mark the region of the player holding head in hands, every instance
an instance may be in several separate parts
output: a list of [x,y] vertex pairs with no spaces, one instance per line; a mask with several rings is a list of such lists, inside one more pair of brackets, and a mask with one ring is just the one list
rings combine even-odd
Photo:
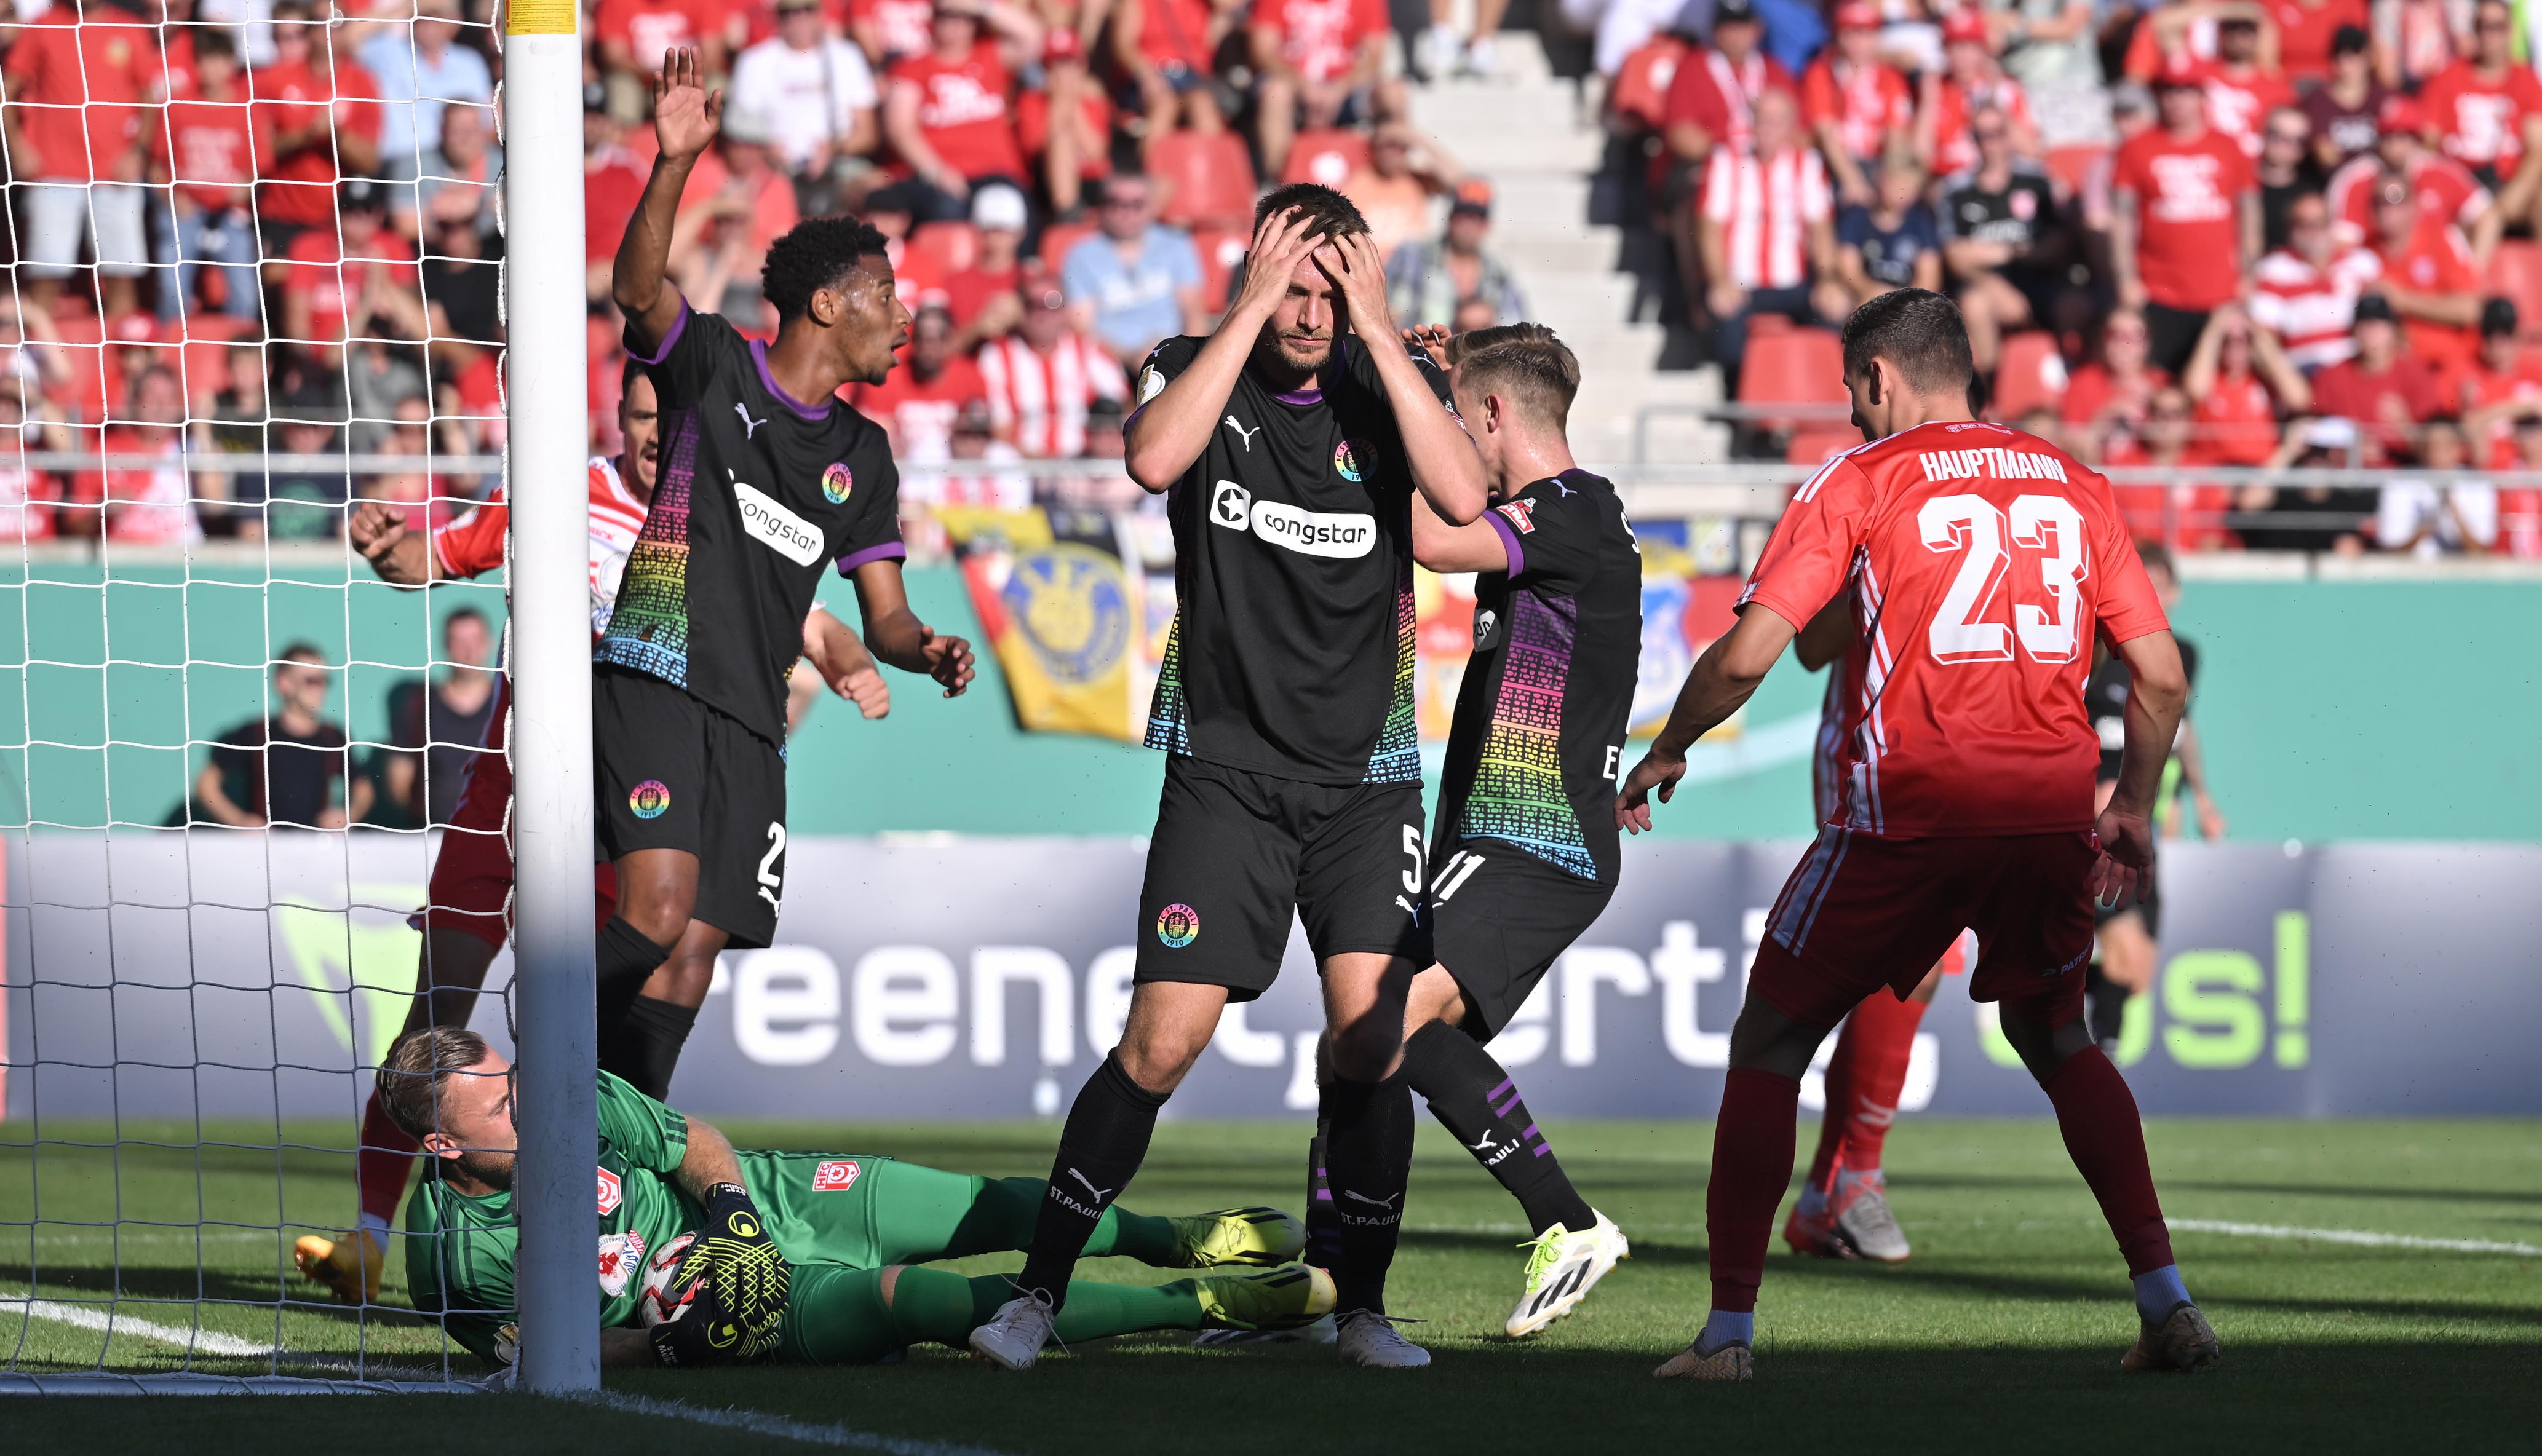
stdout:
[[[1613,787],[1638,671],[1642,560],[1612,484],[1576,467],[1566,436],[1567,411],[1580,382],[1576,358],[1543,325],[1517,324],[1460,334],[1448,344],[1456,400],[1482,461],[1494,503],[1475,524],[1452,527],[1415,502],[1416,559],[1435,572],[1476,571],[1473,651],[1458,692],[1430,846],[1432,922],[1437,961],[1414,979],[1406,1021],[1405,1076],[1435,1115],[1523,1206],[1534,1235],[1523,1292],[1505,1327],[1511,1336],[1529,1335],[1570,1312],[1628,1250],[1621,1231],[1576,1193],[1504,1067],[1481,1045],[1500,1032],[1561,954],[1603,912],[1618,882]],[[1331,1204],[1309,1203],[1310,1234]]]
[[1471,523],[1486,505],[1481,463],[1454,412],[1444,373],[1399,338],[1386,305],[1383,269],[1359,209],[1332,188],[1298,183],[1262,199],[1242,290],[1210,338],[1168,338],[1147,358],[1124,433],[1127,472],[1146,489],[1166,494],[1176,549],[1177,614],[1157,686],[1146,742],[1170,754],[1141,900],[1136,983],[1123,1039],[1084,1085],[1070,1112],[1016,1297],[970,1339],[973,1350],[1010,1370],[1036,1361],[1088,1232],[1144,1161],[1158,1112],[1207,1045],[1228,1002],[1255,999],[1275,979],[1294,912],[1321,972],[1327,1024],[1321,1116],[1332,1196],[1345,1212],[1339,1249],[1324,1252],[1339,1287],[1340,1352],[1355,1363],[1408,1366],[1428,1361],[1383,1318],[1383,1278],[1392,1254],[1413,1140],[1410,1096],[1399,1073],[1405,997],[1415,973],[1430,964],[1413,690],[1413,495],[1451,524]]
[[[1774,905],[1734,1033],[1707,1201],[1713,1309],[1698,1339],[1657,1374],[1715,1381],[1750,1377],[1755,1305],[1775,1210],[1792,1172],[1799,1080],[1828,1031],[1866,995],[1908,993],[1964,926],[1979,934],[1972,997],[2000,1002],[2000,1028],[2054,1104],[2066,1147],[2101,1205],[2132,1275],[2141,1333],[2122,1362],[2127,1371],[2198,1369],[2221,1352],[2175,1267],[2133,1098],[2081,1016],[2094,902],[2131,895],[2152,860],[2148,817],[2187,691],[2178,652],[2104,478],[2034,436],[1970,419],[1967,395],[1973,368],[1964,322],[1946,298],[1905,288],[1864,304],[1843,329],[1844,377],[1867,443],[1833,459],[1797,491],[1750,578],[1737,623],[1699,658],[1654,747],[1621,785],[1618,822],[1638,833],[1685,770],[1685,748],[1747,700],[1802,624],[1850,585],[1860,614],[1848,671],[1860,693],[1849,715],[1837,809]],[[2095,822],[2093,781],[2099,746],[2081,696],[2096,635],[2131,666],[2121,780]]]
[[843,384],[882,382],[909,330],[880,233],[851,218],[819,218],[797,225],[769,249],[762,289],[782,320],[773,345],[746,340],[718,316],[696,313],[664,275],[678,201],[693,165],[716,133],[723,98],[702,90],[695,51],[673,49],[654,88],[659,154],[614,262],[613,296],[626,317],[628,353],[651,367],[662,414],[659,474],[644,526],[628,557],[615,611],[595,652],[594,726],[598,843],[619,871],[619,911],[602,927],[597,952],[601,1027],[626,1026],[627,1045],[604,1052],[605,1065],[636,1067],[638,1085],[662,1086],[695,1013],[658,997],[665,961],[708,965],[724,945],[768,945],[784,894],[785,855],[784,757],[787,674],[801,651],[801,625],[827,563],[855,582],[866,645],[881,663],[933,677],[951,697],[974,676],[969,644],[936,634],[910,612],[901,580],[895,470],[884,431],[834,396]]
[[[718,1130],[603,1072],[598,1075],[599,1291],[604,1364],[866,1363],[924,1340],[957,1345],[1009,1295],[1007,1280],[903,1266],[1017,1248],[1031,1228],[1043,1192],[1036,1181],[963,1176],[869,1154],[737,1150]],[[488,1361],[511,1364],[518,1229],[510,1204],[517,1142],[512,1066],[473,1032],[442,1026],[400,1039],[377,1076],[381,1104],[428,1151],[430,1171],[407,1210],[408,1279],[419,1311],[442,1314],[451,1337]],[[1094,1251],[1168,1269],[1226,1270],[1153,1288],[1082,1283],[1061,1333],[1072,1341],[1165,1329],[1249,1328],[1306,1323],[1330,1308],[1331,1282],[1318,1272],[1288,1262],[1304,1241],[1297,1219],[1273,1207],[1248,1207],[1167,1218],[1112,1209],[1097,1232]]]

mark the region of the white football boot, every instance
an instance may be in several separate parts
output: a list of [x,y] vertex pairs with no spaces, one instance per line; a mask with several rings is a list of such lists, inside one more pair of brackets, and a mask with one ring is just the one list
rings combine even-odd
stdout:
[[1404,1338],[1385,1315],[1366,1310],[1356,1310],[1341,1315],[1337,1322],[1336,1351],[1344,1362],[1370,1368],[1422,1368],[1432,1362],[1429,1351]]
[[1003,1304],[989,1322],[973,1330],[967,1342],[974,1355],[1012,1372],[1032,1368],[1054,1332],[1055,1313],[1049,1296],[1036,1288]]
[[1618,1227],[1601,1212],[1591,1227],[1574,1233],[1558,1222],[1525,1247],[1532,1249],[1523,1296],[1509,1317],[1505,1330],[1512,1337],[1525,1337],[1572,1313],[1591,1290],[1620,1261],[1630,1257],[1628,1243]]

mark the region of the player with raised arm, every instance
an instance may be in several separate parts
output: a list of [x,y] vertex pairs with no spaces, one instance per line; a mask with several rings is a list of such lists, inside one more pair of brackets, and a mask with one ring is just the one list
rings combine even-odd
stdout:
[[[1036,1181],[964,1176],[869,1154],[735,1150],[721,1133],[604,1072],[598,1076],[598,1276],[604,1364],[868,1363],[925,1340],[957,1346],[1008,1297],[1008,1280],[906,1266],[1018,1248],[1031,1229],[1044,1190]],[[509,1201],[516,1153],[512,1065],[470,1031],[436,1026],[394,1045],[377,1078],[381,1105],[431,1153],[430,1170],[408,1208],[408,1276],[418,1310],[444,1316],[450,1335],[486,1360],[511,1364],[518,1229]],[[1332,1284],[1322,1273],[1290,1262],[1304,1242],[1299,1221],[1274,1207],[1247,1207],[1168,1218],[1109,1209],[1088,1250],[1167,1269],[1233,1270],[1150,1288],[1080,1282],[1059,1330],[1070,1341],[1157,1330],[1254,1327],[1308,1322],[1331,1308]]]
[[[467,1024],[489,968],[508,936],[513,870],[509,839],[512,777],[508,753],[509,678],[503,675],[449,825],[434,854],[425,908],[409,921],[423,934],[413,997],[402,1033]],[[624,565],[644,523],[659,461],[659,418],[653,387],[643,366],[632,360],[624,367],[618,421],[625,447],[616,458],[594,456],[588,463],[591,612],[595,644],[614,608]],[[419,1149],[387,1116],[375,1093],[365,1103],[355,1163],[359,1219],[345,1239],[304,1235],[295,1245],[294,1260],[306,1276],[331,1288],[341,1303],[375,1301],[391,1227]],[[411,530],[404,509],[382,501],[361,503],[348,522],[348,538],[385,582],[408,587],[478,577],[506,565],[509,508],[499,488],[493,498],[429,532]],[[822,682],[873,719],[889,712],[889,691],[855,631],[816,605],[803,623],[802,649]],[[702,963],[673,963],[657,971],[627,1014],[686,1027],[703,1001],[711,974],[711,958]],[[602,1028],[602,1066],[634,1079],[648,1079],[632,1055],[639,1044],[617,1026]],[[603,863],[596,868],[596,917],[603,924],[615,910],[616,870]],[[659,1075],[666,1085],[669,1065],[657,1059]]]
[[[1867,443],[1830,461],[1797,491],[1752,574],[1736,624],[1696,662],[1660,735],[1620,787],[1618,822],[1639,833],[1685,772],[1685,749],[1748,699],[1799,629],[1851,583],[1858,610],[1839,816],[1826,826],[1772,909],[1733,1037],[1706,1204],[1713,1308],[1697,1340],[1655,1373],[1709,1381],[1751,1378],[1756,1302],[1775,1209],[1792,1172],[1799,1080],[1829,1030],[1868,994],[1910,989],[1965,926],[1979,933],[1972,998],[1999,1002],[2001,1030],[2052,1101],[2068,1151],[2100,1204],[2131,1274],[2141,1329],[2121,1364],[2128,1371],[2194,1370],[2220,1357],[2215,1334],[2189,1296],[2172,1256],[2132,1094],[2085,1028],[2082,995],[2094,902],[2131,895],[2150,862],[2152,802],[2186,692],[2178,653],[2105,480],[2052,445],[2008,427],[1973,421],[1966,400],[1974,369],[1964,320],[1940,294],[1905,288],[1864,304],[1843,329],[1843,376]],[[2081,697],[2096,635],[2133,670],[2119,785],[2095,819],[2092,780],[2099,748]]]
[[[1867,995],[1845,1018],[1827,1066],[1820,1142],[1782,1236],[1798,1254],[1899,1264],[1909,1257],[1911,1247],[1886,1199],[1881,1158],[1908,1072],[1914,1037],[1943,975],[1964,973],[1966,937],[1960,937],[1907,995]],[[1859,695],[1848,674],[1849,652],[1856,639],[1854,590],[1849,586],[1812,619],[1795,639],[1794,654],[1806,669],[1830,669],[1813,760],[1814,804],[1819,825],[1840,817],[1840,787],[1849,715]]]
[[1241,291],[1214,335],[1166,339],[1145,361],[1125,436],[1127,473],[1149,491],[1165,493],[1176,550],[1177,613],[1156,690],[1147,742],[1170,754],[1141,895],[1136,984],[1123,1038],[1082,1089],[1070,1111],[1017,1294],[969,1344],[1005,1369],[1029,1368],[1048,1340],[1085,1238],[1144,1160],[1159,1111],[1209,1043],[1226,1005],[1257,998],[1276,977],[1294,913],[1320,969],[1326,1020],[1320,1121],[1331,1194],[1344,1214],[1339,1248],[1326,1251],[1339,1291],[1339,1351],[1352,1363],[1405,1367],[1428,1362],[1383,1317],[1383,1291],[1408,1180],[1413,1115],[1400,1064],[1405,998],[1415,973],[1431,964],[1415,717],[1412,496],[1417,492],[1450,524],[1471,523],[1486,505],[1481,463],[1453,410],[1445,375],[1398,336],[1385,302],[1383,269],[1358,208],[1333,189],[1302,182],[1263,197]]
[[[1640,655],[1642,569],[1638,546],[1611,482],[1577,468],[1566,437],[1567,411],[1580,383],[1576,358],[1543,325],[1516,324],[1460,334],[1449,343],[1453,391],[1492,488],[1492,505],[1475,524],[1450,527],[1420,501],[1413,505],[1415,558],[1434,572],[1476,572],[1472,654],[1459,687],[1430,843],[1432,928],[1437,960],[1413,981],[1406,1018],[1405,1076],[1436,1117],[1520,1202],[1533,1230],[1522,1297],[1505,1324],[1509,1336],[1527,1336],[1569,1314],[1629,1250],[1621,1230],[1578,1195],[1504,1067],[1485,1050],[1563,952],[1602,914],[1617,884],[1618,842],[1612,800]],[[1308,1210],[1310,1231],[1327,1205],[1316,1201]]]
[[628,353],[650,367],[662,412],[659,480],[594,659],[596,838],[618,870],[619,910],[601,929],[596,957],[602,1027],[626,1022],[636,1065],[666,1070],[687,1028],[620,1015],[666,962],[709,967],[723,947],[768,945],[782,905],[785,858],[784,739],[788,672],[799,654],[797,635],[827,562],[855,583],[867,647],[883,664],[933,677],[952,697],[973,679],[973,654],[963,639],[937,635],[909,610],[901,576],[896,473],[884,431],[836,397],[842,385],[883,381],[910,329],[879,232],[851,218],[801,222],[769,248],[761,287],[781,319],[773,345],[745,339],[719,316],[696,313],[664,275],[677,207],[691,169],[718,130],[723,95],[703,90],[695,51],[668,51],[653,97],[660,151],[613,264],[613,297],[627,320]]

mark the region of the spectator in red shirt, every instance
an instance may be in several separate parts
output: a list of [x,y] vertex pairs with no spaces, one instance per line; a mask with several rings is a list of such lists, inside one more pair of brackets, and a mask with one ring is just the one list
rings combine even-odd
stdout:
[[1018,286],[1022,279],[1020,252],[1028,221],[1025,199],[1011,187],[990,186],[977,189],[972,200],[971,224],[976,234],[978,251],[970,266],[944,278],[940,292],[956,328],[953,350],[969,356],[984,343],[1006,336],[1022,321],[1024,310]]
[[2374,75],[2369,36],[2360,25],[2341,26],[2331,41],[2329,80],[2309,91],[2300,104],[2311,124],[2316,161],[2323,169],[2334,171],[2375,146],[2381,109],[2390,94]]
[[192,80],[172,94],[164,129],[154,129],[153,182],[173,183],[170,209],[162,215],[164,252],[180,260],[176,290],[161,289],[159,316],[174,321],[187,300],[195,299],[204,264],[224,264],[210,274],[220,282],[217,308],[231,317],[253,319],[261,313],[257,269],[259,251],[252,204],[257,148],[249,100],[237,60],[234,34],[225,27],[201,27],[194,35]]
[[1028,282],[1021,328],[984,347],[978,358],[996,433],[1029,458],[1073,458],[1084,452],[1088,411],[1096,400],[1125,400],[1127,379],[1117,361],[1102,346],[1074,328],[1059,280],[1037,275]]
[[586,296],[596,302],[608,297],[614,256],[647,181],[645,163],[624,144],[622,125],[604,111],[584,112],[584,158]]
[[1384,82],[1382,73],[1389,18],[1384,0],[1253,0],[1247,23],[1249,49],[1258,78],[1255,100],[1257,139],[1266,175],[1281,176],[1297,127],[1323,128],[1400,117],[1405,109],[1398,83]]
[[986,389],[979,369],[972,359],[952,351],[954,329],[949,312],[933,305],[919,314],[902,362],[881,385],[854,385],[848,397],[857,409],[886,428],[895,460],[930,464],[949,459],[953,425],[964,406],[976,403],[986,406]]
[[1801,84],[1803,114],[1835,180],[1841,203],[1869,207],[1878,199],[1865,169],[1880,160],[1892,135],[1907,131],[1914,121],[1914,101],[1905,76],[1880,56],[1881,12],[1870,0],[1847,0],[1835,10],[1835,45],[1823,53],[1805,70]]
[[982,34],[982,23],[1033,53],[1042,47],[1042,27],[1030,14],[1004,0],[938,0],[932,25],[933,45],[926,54],[897,61],[889,70],[884,105],[884,134],[896,153],[905,190],[920,222],[957,220],[967,216],[971,188],[994,179],[1024,190],[1026,169],[1011,104],[1012,80],[995,39]]
[[2162,123],[2130,140],[2118,155],[2114,176],[2118,213],[2110,242],[2120,302],[2142,310],[2150,335],[2152,363],[2170,372],[2185,364],[2212,308],[2237,296],[2250,266],[2260,255],[2262,221],[2253,167],[2238,145],[2206,125],[2204,91],[2176,75],[2163,78],[2158,102]]
[[2506,218],[2492,192],[2461,164],[2422,144],[2426,115],[2416,100],[2397,95],[2387,98],[2379,117],[2379,131],[2374,151],[2351,161],[2332,176],[2325,191],[2344,242],[2359,246],[2370,243],[2374,230],[2374,195],[2385,173],[2405,178],[2416,192],[2422,217],[2447,220],[2465,233],[2476,258],[2485,263],[2503,233]]
[[2355,357],[2324,370],[2313,379],[2313,407],[2320,416],[2344,418],[2355,422],[2365,468],[2380,468],[2408,458],[2417,426],[2443,411],[2434,372],[2426,362],[2405,352],[2402,332],[2390,301],[2379,294],[2369,294],[2358,300],[2354,328]]
[[362,99],[380,94],[376,80],[350,59],[334,59],[326,24],[311,22],[308,0],[275,0],[272,31],[277,60],[253,78],[260,155],[259,220],[269,257],[283,255],[304,229],[335,226],[335,187],[340,176],[377,176],[382,113],[379,102]]
[[661,69],[666,51],[683,46],[698,49],[703,73],[717,77],[729,74],[733,20],[719,0],[599,0],[594,26],[608,112],[623,122],[636,122],[645,116],[649,107],[652,77]]
[[2409,350],[2439,373],[2447,373],[2466,361],[2476,347],[2480,274],[2459,232],[2445,222],[2421,217],[2414,191],[2400,178],[2386,178],[2376,193],[2374,250],[2381,263],[2381,274],[2367,289],[2384,297],[2400,320]]
[[2214,310],[2181,378],[2182,389],[2193,401],[2194,457],[2202,463],[2255,467],[2267,463],[2280,443],[2279,413],[2309,413],[2312,396],[2308,382],[2285,358],[2271,335],[2257,327],[2239,304],[2227,303]]
[[896,60],[921,55],[932,47],[933,0],[848,0],[849,36],[864,50],[871,64],[879,70]]
[[2100,359],[2073,372],[2061,405],[2070,447],[2088,463],[2103,463],[2115,457],[2125,459],[2136,450],[2136,438],[2155,392],[2171,383],[2169,373],[2149,364],[2149,334],[2145,320],[2134,310],[2121,306],[2108,316],[2101,330]]
[[2428,83],[2419,99],[2440,149],[2496,193],[2503,218],[2532,223],[2542,219],[2542,85],[2530,66],[2516,63],[2510,52],[2512,14],[2506,0],[2482,0],[2475,12],[2472,54],[2452,64]]
[[1018,137],[1024,152],[1045,179],[1051,207],[1065,217],[1081,206],[1084,183],[1110,176],[1109,144],[1114,118],[1112,104],[1086,64],[1083,43],[1074,31],[1054,27],[1048,31],[1043,57],[1043,88],[1024,91],[1017,101]]
[[1706,305],[1714,323],[1714,357],[1724,370],[1724,395],[1735,399],[1751,317],[1770,313],[1805,323],[1817,323],[1812,278],[1834,276],[1833,198],[1818,152],[1805,144],[1799,128],[1797,101],[1788,90],[1770,90],[1758,97],[1754,109],[1754,147],[1743,154],[1726,143],[1716,148],[1704,181],[1698,242],[1709,286]]
[[1137,92],[1147,127],[1145,144],[1152,149],[1158,138],[1186,123],[1200,132],[1215,134],[1226,126],[1212,87],[1213,59],[1223,38],[1234,27],[1241,9],[1240,0],[1125,0],[1114,9],[1110,36],[1115,64]]
[[48,309],[79,257],[83,239],[92,243],[105,313],[110,316],[131,312],[150,257],[144,225],[145,180],[159,119],[150,108],[161,87],[155,30],[128,11],[102,5],[83,23],[78,5],[58,2],[17,30],[1,68],[8,104],[0,109],[11,178],[23,207],[18,258],[34,301]]
[[2216,29],[2216,53],[2212,59],[2201,60],[2184,54],[2167,60],[2167,68],[2173,75],[2196,82],[2205,90],[2208,125],[2235,140],[2255,159],[2260,152],[2263,120],[2274,110],[2295,106],[2296,93],[2278,69],[2261,58],[2261,22],[2256,16],[2236,13],[2219,18]]
[[[1723,0],[1715,11],[1712,43],[1688,50],[1677,63],[1667,90],[1660,130],[1670,162],[1664,192],[1673,223],[1670,232],[1689,300],[1704,299],[1706,275],[1700,250],[1700,187],[1716,148],[1726,146],[1735,154],[1748,152],[1753,142],[1753,108],[1770,90],[1795,91],[1790,72],[1761,49],[1762,28],[1748,0]],[[1701,326],[1707,316],[1697,308],[1692,321]]]
[[310,349],[333,369],[347,335],[420,337],[423,309],[414,246],[387,226],[385,188],[368,179],[351,179],[338,186],[336,210],[340,219],[341,251],[336,229],[312,228],[299,234],[283,260],[272,266],[281,276],[280,337]]
[[2333,227],[2327,203],[2318,192],[2299,193],[2288,209],[2288,246],[2265,255],[2255,271],[2248,309],[2255,323],[2270,332],[2280,350],[2297,369],[2310,373],[2353,354],[2352,328],[2355,301],[2381,272],[2381,262],[2370,251],[2342,245]]
[[2512,431],[2517,420],[2542,413],[2542,361],[2526,351],[2518,340],[2519,316],[2515,303],[2504,297],[2485,300],[2479,326],[2481,342],[2478,353],[2450,378],[2440,382],[2442,402],[2461,411],[2463,428],[2477,455],[2486,456],[2489,469],[2515,469],[2516,449]]
[[2361,36],[2370,22],[2367,0],[2265,0],[2278,36],[2278,64],[2287,79],[2300,87],[2316,85],[2330,79],[2334,71],[2337,36],[2353,28]]
[[1983,15],[1972,7],[1954,12],[1944,26],[1946,65],[1941,72],[1925,72],[1917,117],[1917,147],[1936,176],[1946,178],[1979,165],[1977,149],[1968,132],[1976,111],[1989,108],[2002,111],[2009,124],[2016,153],[2035,158],[2040,152],[2037,130],[2023,87],[2005,75],[1995,58]]

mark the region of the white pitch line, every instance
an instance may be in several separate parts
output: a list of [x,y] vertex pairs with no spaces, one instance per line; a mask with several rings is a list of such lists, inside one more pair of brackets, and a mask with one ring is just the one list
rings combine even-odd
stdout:
[[177,1327],[118,1313],[104,1312],[89,1306],[52,1301],[0,1296],[0,1310],[16,1307],[31,1316],[93,1331],[127,1335],[186,1347],[189,1349],[220,1356],[269,1358],[278,1353],[276,1347],[209,1331]]
[[860,1431],[842,1425],[812,1423],[740,1408],[708,1408],[671,1400],[604,1390],[562,1398],[642,1416],[675,1419],[831,1447],[879,1452],[892,1456],[1003,1456],[987,1448]]
[[2210,1220],[2174,1218],[2166,1221],[2171,1229],[2251,1237],[2283,1238],[2353,1246],[2405,1248],[2463,1253],[2542,1257],[2542,1247],[2524,1243],[2467,1239],[2432,1238],[2366,1231],[2317,1228]]

